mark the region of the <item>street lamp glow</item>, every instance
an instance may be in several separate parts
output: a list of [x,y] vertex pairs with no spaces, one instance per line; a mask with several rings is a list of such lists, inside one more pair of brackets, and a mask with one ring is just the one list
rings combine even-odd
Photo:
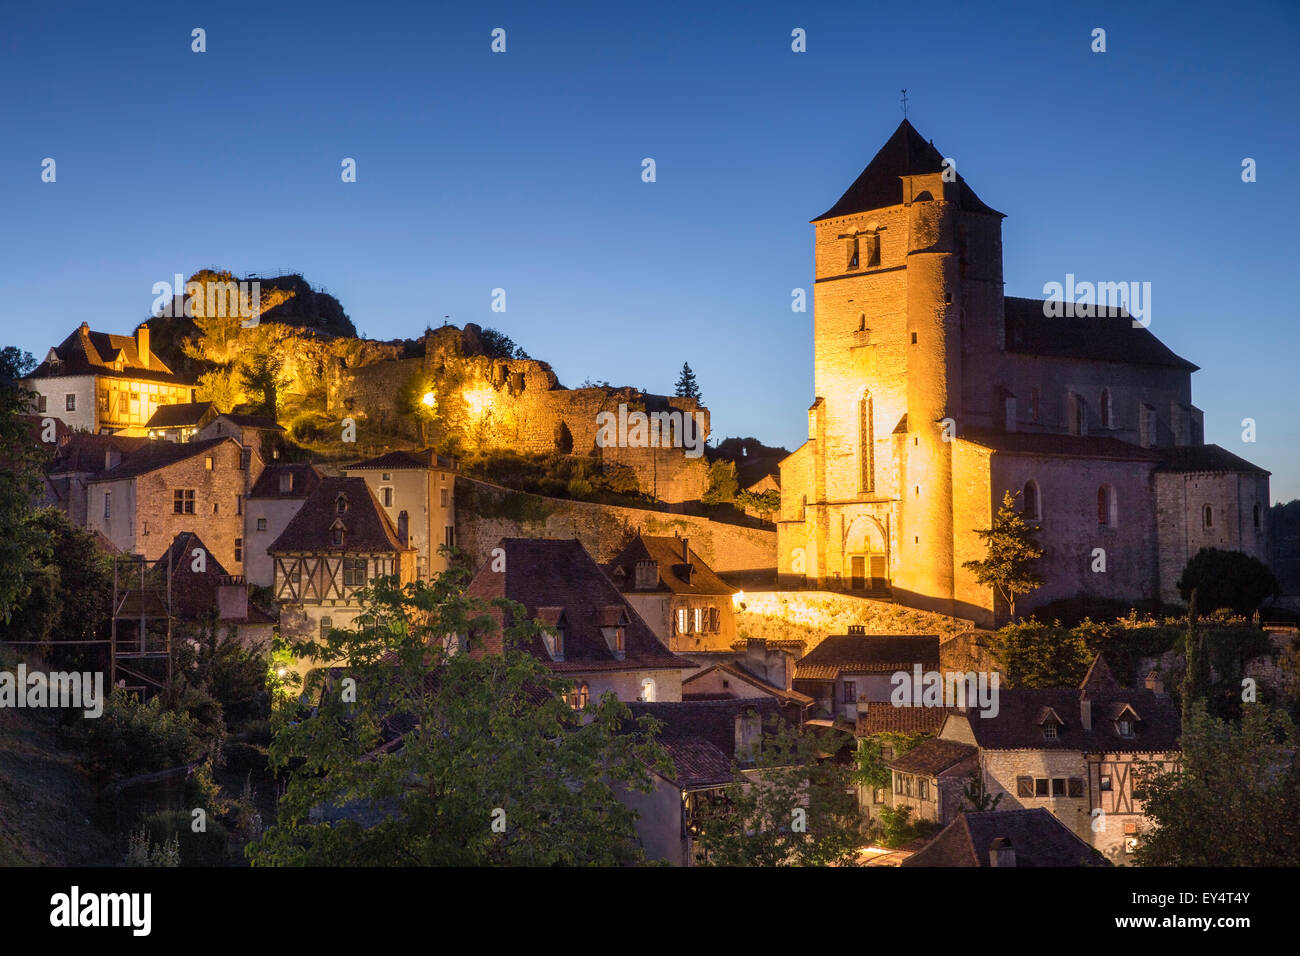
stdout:
[[432,408],[436,403],[436,398],[434,392],[431,390],[425,392],[421,399],[421,403],[427,407]]

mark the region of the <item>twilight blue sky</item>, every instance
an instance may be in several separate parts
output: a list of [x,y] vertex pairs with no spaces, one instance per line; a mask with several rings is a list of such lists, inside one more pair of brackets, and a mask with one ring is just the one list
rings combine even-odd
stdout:
[[[1211,440],[1272,470],[1275,501],[1300,497],[1296,270],[1300,176],[1300,6],[1295,3],[1035,3],[738,3],[540,4],[238,3],[6,4],[0,15],[0,341],[42,354],[84,319],[103,331],[125,332],[149,313],[152,283],[208,265],[264,274],[293,269],[339,298],[361,332],[376,339],[415,335],[443,318],[500,327],[572,386],[589,377],[669,392],[684,359],[696,370],[718,436],[749,435],[794,449],[802,440],[812,391],[811,313],[790,312],[791,288],[812,288],[812,218],[831,206],[900,121],[899,88],[909,88],[909,115],[991,206],[1003,211],[1006,293],[1033,296],[1071,271],[1081,280],[1152,282],[1152,332],[1202,368],[1192,383]],[[1240,181],[1242,157],[1258,160],[1258,183]],[[492,28],[507,29],[507,53],[489,52]],[[190,52],[190,30],[206,28],[208,52]],[[342,158],[357,159],[358,182],[340,182]],[[490,312],[492,288],[507,289],[507,313]],[[1108,52],[1090,52],[1092,28],[1106,28]],[[1242,418],[1257,419],[1258,443],[1241,442]],[[40,182],[40,161],[57,159],[57,183]],[[641,182],[642,158],[656,159],[658,182]],[[807,30],[807,53],[790,51],[793,28]]]

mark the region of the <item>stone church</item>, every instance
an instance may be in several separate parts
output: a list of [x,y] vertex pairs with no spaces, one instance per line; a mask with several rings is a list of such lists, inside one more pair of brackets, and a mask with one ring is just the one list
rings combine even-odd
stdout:
[[808,440],[781,463],[782,508],[777,529],[781,582],[890,595],[900,603],[967,617],[986,627],[1005,616],[1003,602],[961,565],[987,553],[975,530],[988,527],[1006,489],[1038,527],[1045,554],[1038,569],[1047,584],[1017,602],[1017,611],[1078,594],[1120,599],[1178,599],[1175,584],[1187,560],[1203,547],[1235,549],[1266,559],[1270,473],[1204,440],[1202,412],[1191,403],[1191,374],[1198,367],[1175,354],[1128,314],[1062,318],[1042,301],[1003,296],[1001,213],[987,206],[906,119],[839,200],[813,223],[815,230],[814,340],[816,397],[808,411]]

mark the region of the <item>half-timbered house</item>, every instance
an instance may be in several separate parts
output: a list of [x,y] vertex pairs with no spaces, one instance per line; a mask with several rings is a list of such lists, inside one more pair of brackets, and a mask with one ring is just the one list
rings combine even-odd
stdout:
[[281,606],[281,635],[288,638],[350,625],[363,609],[356,595],[376,577],[397,576],[402,585],[415,580],[416,550],[398,536],[398,532],[362,478],[323,477],[282,532],[267,550],[272,562],[274,595]]
[[1148,823],[1142,802],[1133,791],[1144,769],[1170,770],[1178,765],[1181,726],[1178,711],[1153,673],[1142,688],[1122,687],[1099,655],[1079,688],[1018,689],[1001,691],[996,714],[987,717],[976,711],[948,714],[938,739],[969,744],[979,749],[979,768],[989,795],[1002,795],[998,810],[1042,807],[1116,863],[1127,863]]

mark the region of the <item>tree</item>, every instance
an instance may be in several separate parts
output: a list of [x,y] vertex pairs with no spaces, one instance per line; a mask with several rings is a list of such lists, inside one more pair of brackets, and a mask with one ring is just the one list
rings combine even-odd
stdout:
[[[467,573],[455,567],[432,580],[399,587],[395,578],[377,578],[360,595],[364,609],[351,630],[333,629],[322,639],[295,642],[294,653],[311,659],[346,662],[335,671],[315,670],[308,678],[309,699],[320,702],[310,713],[277,714],[270,764],[289,776],[276,822],[247,852],[254,865],[507,865],[618,864],[638,861],[633,813],[617,800],[615,786],[646,791],[652,786],[647,766],[671,774],[667,755],[649,736],[656,726],[647,717],[634,722],[627,707],[608,694],[577,712],[563,699],[572,682],[554,675],[527,649],[545,629],[514,602],[495,600],[491,608],[463,594]],[[487,653],[480,638],[501,632],[502,653]],[[461,651],[449,634],[465,636],[469,647]]]
[[1287,715],[1260,702],[1244,705],[1240,724],[1211,717],[1203,701],[1195,701],[1180,737],[1181,757],[1177,770],[1161,771],[1154,765],[1147,765],[1135,783],[1134,796],[1145,801],[1145,814],[1156,826],[1141,836],[1134,860],[1142,866],[1300,866],[1300,761],[1296,729]]
[[707,488],[702,496],[703,503],[707,505],[718,505],[730,503],[735,500],[738,488],[738,482],[735,464],[730,461],[719,460],[712,463],[709,467]]
[[988,549],[987,558],[963,562],[963,568],[974,571],[979,584],[993,587],[1007,602],[1011,619],[1015,619],[1015,600],[1018,595],[1027,593],[1041,586],[1045,582],[1033,569],[1035,562],[1042,557],[1044,552],[1037,540],[1037,531],[1014,506],[1017,496],[1007,489],[991,528],[974,532],[985,542]]
[[256,353],[240,367],[240,377],[244,390],[257,398],[256,407],[265,414],[274,418],[279,410],[279,393],[288,381],[281,376],[283,365],[282,361],[271,349]]
[[695,375],[688,363],[684,363],[675,387],[675,395],[679,397],[694,398],[699,405],[703,406],[702,398]]
[[818,757],[819,752],[836,749],[812,730],[789,726],[774,716],[756,754],[757,769],[748,773],[748,779],[728,786],[721,801],[705,805],[700,811],[698,846],[708,866],[800,866],[853,865],[862,840],[855,797],[849,790],[850,768]]
[[529,359],[528,354],[507,335],[495,329],[485,328],[480,331],[480,340],[483,347],[483,354],[489,358],[506,359]]
[[1042,688],[1079,686],[1095,654],[1084,635],[1085,628],[1069,629],[1050,625],[1032,619],[1005,625],[996,632],[991,641],[990,651],[1006,688]]
[[32,366],[31,355],[8,346],[0,354],[0,621],[7,625],[16,608],[31,594],[50,558],[50,546],[31,521],[31,506],[41,489],[41,467],[50,451],[36,441],[29,423],[23,417],[32,406],[34,394],[18,381]]
[[1277,593],[1278,582],[1270,569],[1257,559],[1242,552],[1210,548],[1203,548],[1189,560],[1176,584],[1182,598],[1188,601],[1193,590],[1198,593],[1201,605],[1207,612],[1227,607],[1246,617],[1257,609],[1264,599]]
[[1210,669],[1205,650],[1205,637],[1198,631],[1197,602],[1197,594],[1194,590],[1190,596],[1187,627],[1184,644],[1185,656],[1185,670],[1181,693],[1182,720],[1185,724],[1190,720],[1193,704],[1198,701],[1205,703],[1210,683]]

